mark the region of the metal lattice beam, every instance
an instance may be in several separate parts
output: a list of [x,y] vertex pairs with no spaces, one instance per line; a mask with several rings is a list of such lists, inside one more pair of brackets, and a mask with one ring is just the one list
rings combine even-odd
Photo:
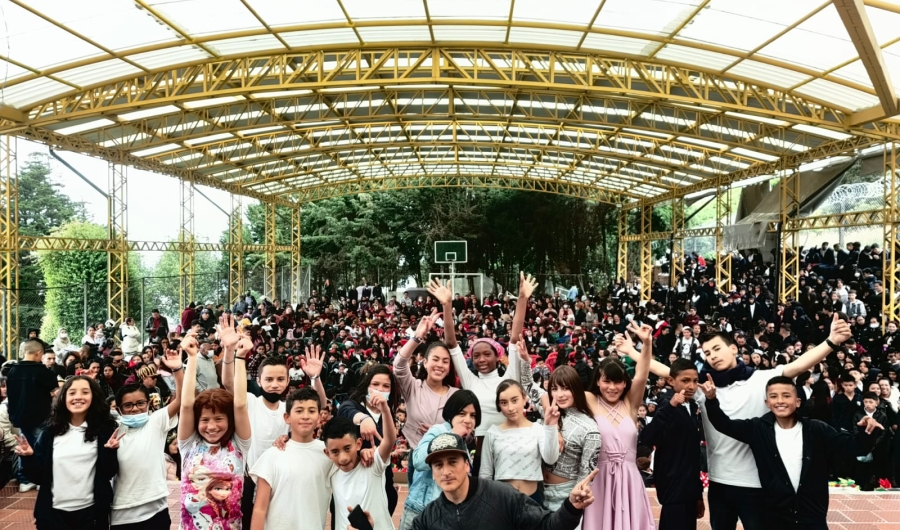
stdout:
[[0,134],[0,207],[0,239],[5,247],[0,253],[0,279],[3,283],[2,306],[3,341],[4,351],[9,359],[18,358],[18,336],[19,326],[18,303],[18,194],[16,156],[16,139],[12,136]]
[[194,286],[195,264],[195,258],[193,248],[195,228],[194,215],[195,203],[194,199],[195,193],[193,182],[189,181],[181,181],[179,193],[180,199],[180,223],[179,242],[183,245],[179,253],[180,275],[179,290],[180,308],[184,310],[195,298]]
[[276,282],[276,232],[277,228],[276,217],[277,219],[276,205],[272,203],[264,203],[265,213],[265,283],[264,290],[267,297],[271,300],[277,297]]
[[731,187],[725,186],[719,186],[716,196],[716,212],[715,245],[716,253],[715,280],[719,294],[728,294],[732,286],[731,263],[732,254],[724,245],[725,227],[732,223]]
[[108,167],[108,238],[113,246],[107,251],[108,265],[108,312],[109,318],[118,323],[124,322],[127,309],[128,275],[127,216],[127,167],[122,165],[109,162]]
[[900,322],[900,174],[900,165],[897,160],[900,155],[900,146],[895,142],[891,142],[886,148],[884,154],[885,188],[884,252],[885,260],[884,268],[883,329],[886,329],[887,322]]
[[618,216],[618,241],[617,264],[617,280],[628,280],[628,256],[627,223],[628,210],[624,207],[619,209]]
[[[650,300],[653,274],[652,243],[649,239],[640,241],[640,277],[641,281],[640,300],[645,301]],[[653,209],[650,205],[640,209],[640,228],[641,234],[649,234],[652,229],[652,213]]]
[[[883,224],[885,219],[884,210],[868,210],[853,212],[812,216],[798,218],[788,219],[785,227],[789,230],[800,230],[839,228],[879,225]],[[768,222],[767,232],[777,232],[778,221]]]
[[672,239],[670,261],[670,287],[674,288],[680,276],[684,274],[684,210],[685,202],[683,198],[679,198],[672,201]]
[[[17,236],[18,250],[23,251],[70,251],[74,250],[97,251],[109,251],[115,248],[118,242],[105,239],[79,239],[44,236]],[[229,252],[239,248],[246,252],[264,252],[267,246],[260,244],[233,244],[207,243],[194,241],[192,246],[176,241],[169,242],[147,241],[124,241],[127,251],[178,252],[186,251],[191,249],[195,252]],[[290,252],[293,247],[285,245],[276,245],[276,252]],[[0,253],[10,250],[6,247],[6,241],[0,244]]]
[[243,215],[242,200],[240,195],[231,194],[231,214],[229,220],[229,243],[231,247],[228,251],[229,267],[229,299],[232,306],[238,302],[244,294],[244,282],[243,267],[244,251],[247,250],[243,242]]
[[779,262],[779,301],[784,304],[789,300],[797,300],[799,292],[800,255],[799,242],[799,235],[798,230],[789,228],[790,220],[799,217],[801,199],[800,190],[800,171],[790,171],[787,175],[783,176],[779,184],[779,209],[781,217],[780,257]]
[[300,302],[302,272],[301,235],[301,231],[302,212],[300,207],[296,207],[291,210],[291,273],[290,300],[293,305]]

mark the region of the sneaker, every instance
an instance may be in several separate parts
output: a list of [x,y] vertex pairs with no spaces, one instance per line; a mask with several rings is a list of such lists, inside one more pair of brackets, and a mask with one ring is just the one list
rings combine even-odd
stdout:
[[28,483],[21,483],[19,486],[19,492],[22,493],[30,491],[35,489],[38,488],[38,484]]

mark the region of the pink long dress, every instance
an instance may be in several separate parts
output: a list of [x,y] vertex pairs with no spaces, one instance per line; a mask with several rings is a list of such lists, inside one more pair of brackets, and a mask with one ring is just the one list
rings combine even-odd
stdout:
[[636,464],[636,454],[638,431],[629,414],[625,413],[625,405],[620,401],[615,407],[611,407],[598,397],[600,415],[594,416],[602,441],[597,467],[599,472],[592,484],[594,503],[584,511],[583,530],[649,530],[655,528],[653,515],[642,478]]

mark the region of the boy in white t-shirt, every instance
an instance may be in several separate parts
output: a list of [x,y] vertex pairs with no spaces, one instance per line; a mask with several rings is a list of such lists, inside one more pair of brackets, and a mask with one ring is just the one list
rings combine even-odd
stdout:
[[[265,451],[251,468],[250,475],[257,485],[255,502],[252,515],[251,530],[288,530],[300,527],[311,528],[325,528],[332,492],[332,477],[337,470],[325,453],[325,444],[313,437],[318,424],[321,405],[318,394],[310,388],[304,388],[293,392],[286,399],[284,421],[289,426],[291,435],[283,450],[273,447]],[[297,495],[297,491],[305,491],[305,495]]]
[[332,419],[323,427],[323,439],[326,445],[326,454],[339,470],[331,478],[335,506],[336,529],[346,529],[350,524],[348,518],[350,511],[358,505],[372,516],[374,530],[395,530],[388,508],[388,501],[384,484],[386,472],[390,472],[391,455],[397,436],[396,429],[386,396],[370,390],[369,402],[381,412],[383,437],[375,453],[373,466],[369,467],[361,465],[360,451],[363,447],[358,428],[349,418],[337,417]]

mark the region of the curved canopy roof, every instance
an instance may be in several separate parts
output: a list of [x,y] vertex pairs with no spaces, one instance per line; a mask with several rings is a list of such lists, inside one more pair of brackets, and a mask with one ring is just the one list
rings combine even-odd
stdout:
[[900,1],[850,0],[315,0],[296,1],[258,0],[0,0],[0,133],[7,132],[264,199],[295,202],[372,189],[460,185],[523,187],[607,201],[658,200],[778,170],[900,138],[893,115],[900,113],[891,78],[900,79]]

